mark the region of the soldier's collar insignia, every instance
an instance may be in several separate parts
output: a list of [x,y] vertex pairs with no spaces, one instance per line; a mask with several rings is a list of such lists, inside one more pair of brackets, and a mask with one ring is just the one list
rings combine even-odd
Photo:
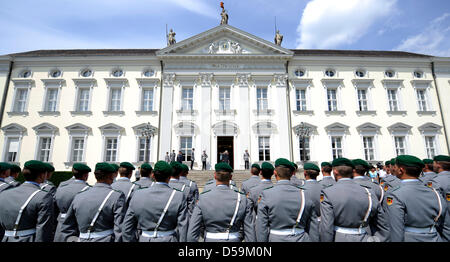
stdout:
[[387,203],[389,206],[392,205],[393,201],[393,198],[389,197],[387,197]]
[[384,191],[387,191],[388,190],[388,186],[387,183],[384,187]]
[[323,202],[324,198],[324,195],[322,193],[320,196],[320,202]]
[[427,184],[427,186],[431,188],[432,186],[432,182],[430,180]]

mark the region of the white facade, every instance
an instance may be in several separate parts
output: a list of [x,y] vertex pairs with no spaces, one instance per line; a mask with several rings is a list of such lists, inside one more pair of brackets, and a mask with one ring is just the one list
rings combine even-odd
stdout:
[[[244,169],[243,153],[248,148],[252,162],[272,161],[282,156],[301,164],[300,145],[297,129],[302,121],[313,130],[305,153],[309,160],[316,162],[329,161],[338,156],[367,159],[373,163],[391,158],[401,153],[412,154],[422,158],[448,153],[448,144],[450,109],[447,102],[450,95],[450,59],[399,52],[383,52],[312,50],[289,50],[227,25],[222,25],[160,50],[70,50],[36,51],[12,55],[1,60],[7,70],[0,70],[0,92],[6,89],[0,134],[1,161],[10,161],[22,164],[31,159],[39,159],[53,163],[57,170],[69,170],[74,162],[85,162],[92,167],[100,161],[142,163],[144,151],[141,133],[142,127],[149,122],[154,130],[150,143],[150,163],[164,158],[166,152],[195,149],[195,170],[201,167],[201,153],[205,149],[209,157],[208,166],[217,162],[218,152],[227,148],[233,156],[232,161],[235,169]],[[6,81],[9,70],[9,60],[14,61],[10,82]],[[435,80],[432,73],[433,60],[437,69]]]

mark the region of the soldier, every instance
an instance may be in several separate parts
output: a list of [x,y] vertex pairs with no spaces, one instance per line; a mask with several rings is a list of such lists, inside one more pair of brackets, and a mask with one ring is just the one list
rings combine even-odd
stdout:
[[[244,238],[246,242],[254,242],[255,238],[252,222],[251,208],[244,194],[236,189],[231,189],[229,185],[233,170],[227,163],[222,162],[215,165],[215,177],[217,186],[211,190],[203,191],[196,206],[190,219],[187,240],[189,242],[197,242],[202,228],[205,228],[206,233],[204,238],[205,242],[239,242]],[[242,227],[243,237],[239,234]]]
[[[213,177],[212,179],[208,180],[205,184],[203,191],[207,191],[213,189],[217,185],[216,181],[217,182]],[[233,189],[237,189],[236,182],[231,179],[229,183],[230,188]]]
[[184,195],[180,190],[169,187],[168,183],[172,173],[172,167],[164,161],[159,161],[155,164],[153,174],[156,181],[152,187],[140,189],[135,194],[131,201],[123,222],[123,240],[126,242],[136,242],[138,238],[136,233],[138,228],[143,229],[139,238],[139,242],[174,242],[178,241],[182,242],[186,242],[186,235],[188,219],[187,212],[187,202]]
[[299,179],[296,175],[298,168],[297,164],[296,164],[293,162],[291,162],[294,167],[294,170],[292,171],[292,175],[290,179],[291,183],[298,186],[303,186],[305,184],[305,180],[303,179]]
[[68,237],[75,236],[79,232],[79,242],[119,242],[122,234],[122,223],[124,215],[125,195],[120,191],[112,189],[111,185],[114,179],[115,167],[103,161],[103,163],[97,163],[94,172],[97,183],[90,189],[77,194],[71,204],[61,227],[61,233],[64,239],[68,239]]
[[371,166],[364,160],[360,159],[351,160],[355,167],[353,171],[353,181],[358,184],[367,187],[371,189],[372,191],[376,196],[380,204],[383,201],[384,197],[384,192],[383,188],[379,185],[371,181],[371,179],[365,175]]
[[253,223],[255,223],[257,209],[258,205],[258,201],[259,197],[264,189],[271,187],[273,184],[271,180],[272,176],[273,176],[274,168],[272,164],[268,162],[263,162],[261,166],[261,174],[262,178],[259,184],[256,186],[250,189],[250,193],[248,195],[248,199],[253,212]]
[[150,164],[146,163],[145,163],[140,166],[141,175],[141,179],[134,184],[136,184],[142,188],[143,187],[150,187],[154,182],[151,178],[152,170],[153,170]]
[[438,175],[434,172],[433,171],[433,160],[431,159],[423,159],[424,167],[422,171],[422,175],[419,178],[424,184],[430,187],[432,186],[432,180]]
[[53,219],[53,198],[48,192],[40,188],[40,183],[43,183],[46,178],[47,167],[40,161],[32,160],[26,162],[22,173],[24,177],[25,182],[19,186],[0,193],[0,223],[2,230],[5,230],[2,242],[51,242],[53,238]]
[[5,179],[10,176],[10,173],[11,165],[5,162],[0,162],[0,193],[5,190],[14,187],[8,183]]
[[72,168],[72,173],[74,178],[71,182],[64,185],[60,185],[56,190],[55,199],[57,207],[59,211],[58,220],[58,226],[57,224],[54,240],[54,242],[66,242],[68,239],[63,239],[63,235],[61,233],[61,229],[62,223],[71,204],[75,196],[79,193],[89,189],[90,185],[86,182],[91,171],[91,168],[84,164],[79,163],[75,163]]
[[442,238],[446,241],[450,241],[450,208],[449,204],[450,200],[450,156],[438,155],[433,158],[434,163],[433,164],[433,171],[439,174],[432,180],[433,187],[439,190],[447,203],[446,211],[445,210],[442,212],[446,212],[444,222],[442,230]]
[[293,185],[290,181],[292,174],[295,170],[294,164],[285,158],[280,158],[275,161],[275,175],[277,182],[273,187],[270,187],[262,191],[258,206],[256,222],[256,238],[258,242],[309,242],[310,238],[306,230],[309,226],[314,215],[314,207],[312,201],[306,196],[304,188],[300,186]]
[[47,170],[46,174],[46,178],[42,184],[41,185],[41,189],[45,189],[47,191],[54,197],[56,192],[56,188],[54,184],[50,181],[49,180],[52,176],[55,170],[55,169],[51,164],[44,162],[43,164],[45,165]]
[[176,154],[174,149],[173,151],[170,155],[170,163],[173,162],[175,162],[176,158]]
[[252,176],[248,179],[243,182],[241,187],[241,191],[246,195],[248,196],[250,189],[258,185],[260,182],[259,173],[260,175],[261,167],[259,166],[260,165],[256,163],[251,165],[251,172]]
[[396,174],[401,181],[401,185],[394,188],[387,195],[387,203],[389,212],[390,232],[391,242],[438,242],[442,240],[435,227],[439,229],[445,218],[445,212],[443,212],[443,206],[444,200],[437,190],[433,188],[425,186],[418,178],[420,175],[424,166],[423,162],[419,159],[413,156],[407,155],[401,155],[396,158],[395,167]]
[[111,186],[113,190],[121,191],[125,196],[125,207],[124,205],[125,213],[129,202],[133,194],[136,189],[140,188],[140,186],[139,185],[135,183],[130,181],[133,171],[135,168],[131,163],[127,162],[122,162],[120,164],[118,172],[119,172],[120,176]]
[[380,184],[383,188],[385,192],[399,185],[400,181],[395,175],[395,158],[393,158],[389,161],[388,165],[389,163],[387,170],[389,170],[389,173],[382,179],[381,180]]
[[315,213],[314,211],[311,218],[311,222],[308,230],[309,236],[312,242],[319,242],[319,234],[320,212],[320,198],[322,187],[316,179],[319,174],[320,174],[320,170],[318,166],[312,163],[304,163],[304,172],[306,181],[303,187],[305,190],[306,197],[311,200],[314,207]]
[[113,164],[109,164],[114,168],[115,172],[114,170],[114,180],[115,182],[118,175],[120,166],[114,163],[111,163]]
[[21,169],[18,165],[12,164],[11,163],[10,174],[9,176],[5,178],[5,182],[6,182],[12,186],[15,187],[19,186],[21,184],[16,179],[21,171]]
[[183,164],[182,165],[183,170],[181,173],[179,179],[179,181],[185,183],[185,185],[189,187],[190,189],[190,196],[192,199],[192,204],[190,207],[189,214],[192,214],[193,208],[199,197],[199,192],[197,184],[196,185],[195,181],[188,179],[187,176],[189,172],[189,169],[187,165]]
[[178,162],[173,162],[169,165],[171,166],[173,171],[169,181],[169,186],[172,188],[177,189],[183,193],[187,202],[188,211],[189,215],[190,215],[189,211],[194,209],[193,208],[194,204],[195,205],[194,201],[194,197],[189,187],[182,181],[180,181],[180,176],[183,171],[183,165]]
[[169,152],[166,152],[165,158],[165,162],[170,163],[170,159]]
[[323,189],[320,198],[321,204],[320,208],[321,220],[319,227],[320,239],[323,242],[364,242],[369,240],[369,235],[365,229],[369,224],[372,228],[376,228],[375,236],[379,239],[387,239],[388,228],[386,226],[387,222],[376,197],[369,188],[357,184],[351,179],[354,167],[353,163],[349,160],[345,158],[338,158],[332,161],[333,171],[337,183],[333,186]]
[[326,188],[335,184],[336,184],[336,180],[331,176],[332,169],[332,165],[328,162],[322,162],[321,165],[321,169],[323,177],[319,182],[322,186],[324,188]]

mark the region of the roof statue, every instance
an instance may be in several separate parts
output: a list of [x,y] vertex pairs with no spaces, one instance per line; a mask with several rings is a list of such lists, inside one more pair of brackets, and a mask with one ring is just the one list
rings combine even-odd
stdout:
[[228,15],[225,9],[224,8],[224,3],[222,2],[220,2],[220,5],[222,9],[221,16],[221,20],[220,25],[227,24],[228,24]]
[[276,33],[274,41],[275,41],[275,44],[281,46],[281,44],[283,40],[283,35],[279,33],[279,30],[277,30]]
[[168,45],[172,45],[176,43],[175,37],[176,33],[172,31],[174,30],[172,29],[170,29],[170,32],[168,34]]

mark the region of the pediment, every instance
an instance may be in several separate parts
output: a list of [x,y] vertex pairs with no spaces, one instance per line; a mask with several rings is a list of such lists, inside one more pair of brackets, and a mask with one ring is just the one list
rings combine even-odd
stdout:
[[156,55],[167,57],[180,55],[195,56],[199,55],[204,56],[244,56],[261,55],[292,56],[293,52],[289,50],[236,28],[228,25],[221,25],[216,27],[158,51]]

